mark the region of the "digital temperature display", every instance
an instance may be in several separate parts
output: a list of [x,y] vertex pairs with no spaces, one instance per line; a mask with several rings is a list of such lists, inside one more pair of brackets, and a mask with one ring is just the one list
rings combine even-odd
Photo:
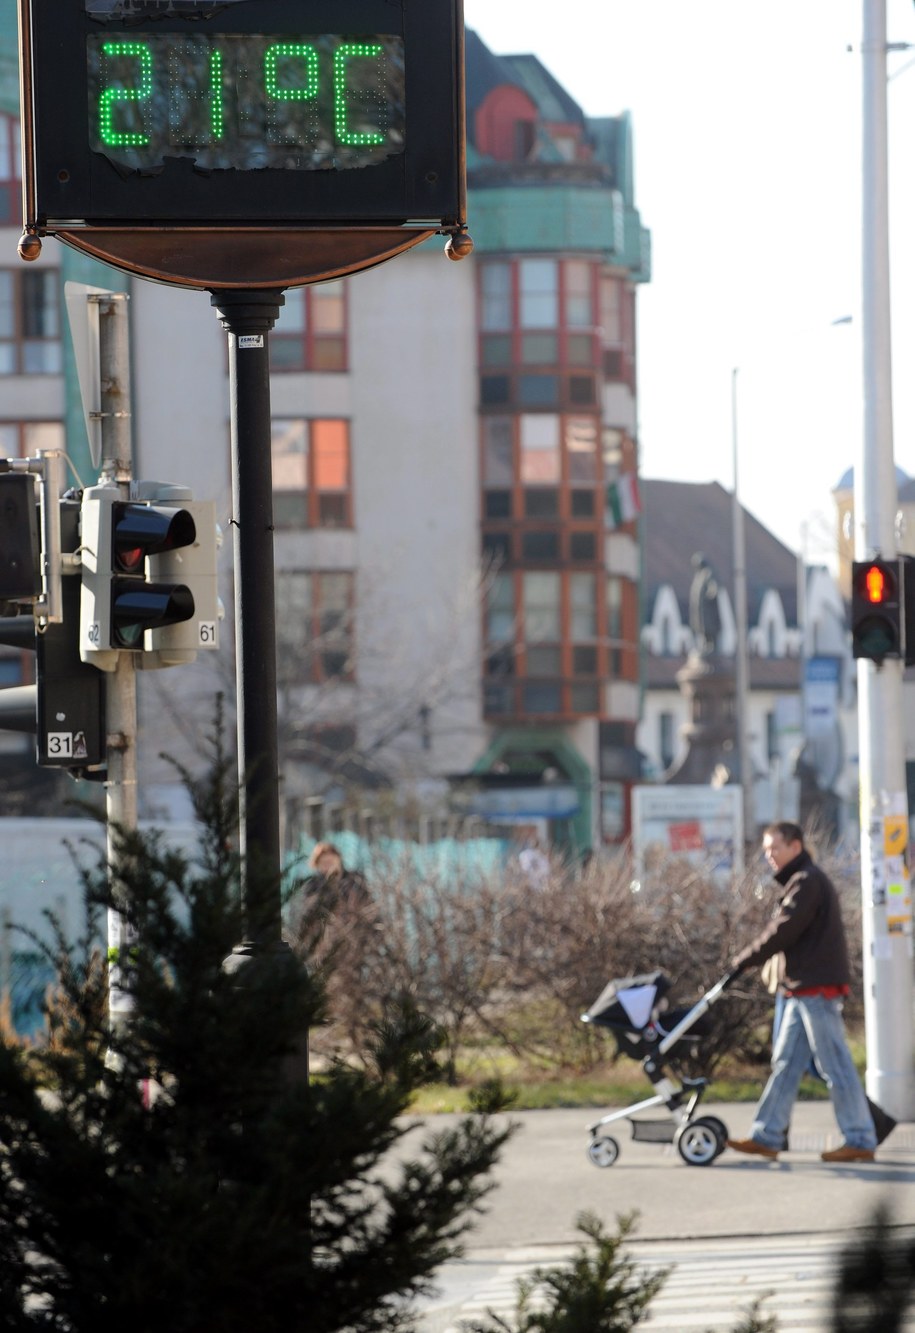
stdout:
[[388,34],[312,35],[163,32],[117,33],[107,30],[87,35],[87,55],[90,147],[120,167],[144,173],[161,171],[169,159],[190,158],[198,170],[344,171],[376,165],[405,151],[404,43],[401,37]]

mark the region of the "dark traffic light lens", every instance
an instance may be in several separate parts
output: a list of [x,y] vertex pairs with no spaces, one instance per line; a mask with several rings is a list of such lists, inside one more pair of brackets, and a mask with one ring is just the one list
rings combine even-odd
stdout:
[[135,623],[131,624],[117,624],[114,628],[114,636],[116,640],[116,646],[131,649],[141,645],[144,629],[142,625]]

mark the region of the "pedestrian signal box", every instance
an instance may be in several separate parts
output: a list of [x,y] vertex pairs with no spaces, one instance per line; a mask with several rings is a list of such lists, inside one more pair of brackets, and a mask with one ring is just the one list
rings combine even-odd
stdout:
[[462,0],[204,0],[22,0],[21,50],[25,160],[25,231],[21,252],[49,233],[125,269],[194,286],[290,285],[305,263],[333,272],[366,266],[439,230],[457,232],[465,223]]
[[851,618],[853,657],[873,660],[879,664],[887,657],[906,658],[905,587],[906,562],[904,558],[878,559],[853,563]]

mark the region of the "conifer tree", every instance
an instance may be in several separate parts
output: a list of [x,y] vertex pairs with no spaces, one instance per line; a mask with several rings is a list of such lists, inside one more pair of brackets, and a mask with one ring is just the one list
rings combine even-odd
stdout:
[[[487,1175],[509,1130],[489,1113],[503,1108],[497,1090],[481,1098],[476,1113],[418,1143],[414,1153],[388,1155],[405,1133],[401,1117],[417,1084],[428,1074],[435,1027],[404,1004],[378,1030],[372,1068],[356,1070],[338,1064],[308,1081],[283,1076],[305,1029],[322,1020],[321,978],[269,956],[238,985],[222,964],[242,935],[239,858],[234,848],[236,793],[218,740],[207,777],[190,785],[202,834],[193,855],[174,850],[163,837],[120,831],[117,879],[110,885],[103,860],[83,870],[87,920],[81,939],[70,943],[56,925],[46,946],[56,968],[57,989],[48,1006],[48,1040],[31,1049],[6,1036],[0,1042],[0,1329],[84,1333],[123,1330],[176,1333],[371,1333],[412,1328],[408,1307],[441,1262],[459,1252],[459,1238],[489,1187]],[[133,1008],[130,1021],[111,1032],[107,1019],[107,970],[101,950],[107,908],[114,903],[126,914],[138,943],[120,963]]]

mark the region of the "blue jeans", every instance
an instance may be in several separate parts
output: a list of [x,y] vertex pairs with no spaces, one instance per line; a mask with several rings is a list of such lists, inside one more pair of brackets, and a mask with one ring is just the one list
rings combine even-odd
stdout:
[[818,995],[787,998],[772,1058],[772,1072],[762,1095],[751,1130],[751,1137],[766,1146],[781,1150],[800,1082],[813,1058],[829,1089],[835,1115],[845,1143],[856,1148],[875,1149],[876,1139],[873,1123],[861,1083],[845,1041],[841,999],[830,1000]]

